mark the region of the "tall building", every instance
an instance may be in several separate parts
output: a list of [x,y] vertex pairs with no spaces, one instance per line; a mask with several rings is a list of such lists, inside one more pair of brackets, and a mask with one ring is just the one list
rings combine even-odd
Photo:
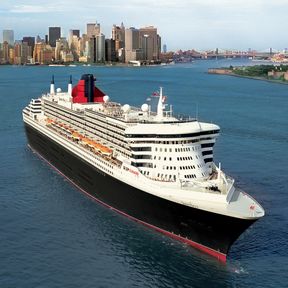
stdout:
[[140,35],[139,30],[133,27],[129,27],[131,28],[125,30],[125,62],[128,63],[129,61],[142,60],[143,56],[143,51],[144,50],[140,49]]
[[9,63],[9,45],[7,41],[4,41],[2,46],[3,52],[3,63],[5,64]]
[[59,38],[60,40],[61,34],[61,28],[59,27],[49,27],[49,43],[51,47],[56,47],[56,42]]
[[22,41],[23,43],[27,43],[28,47],[28,57],[32,57],[33,56],[33,52],[35,44],[35,37],[25,36],[27,37],[23,37]]
[[72,29],[72,34],[73,36],[77,36],[79,39],[80,35],[80,30],[76,29]]
[[21,65],[21,42],[19,41],[15,41],[14,46],[14,55],[13,64],[17,65]]
[[61,61],[62,59],[61,60],[61,55],[63,52],[68,53],[69,50],[68,43],[65,37],[63,37],[58,39],[57,39],[56,43],[55,52],[55,60],[57,61]]
[[7,45],[13,46],[14,44],[14,31],[12,30],[3,30],[3,44],[5,41],[9,44]]
[[70,29],[69,32],[68,39],[68,43],[71,50],[71,45],[73,41],[73,38],[74,40],[76,35],[76,38],[80,38],[80,30],[72,29]]
[[117,61],[116,60],[115,42],[115,40],[111,39],[106,39],[105,42],[105,57],[106,61],[113,62]]
[[90,38],[89,43],[89,47],[88,58],[90,62],[95,63],[100,62],[104,62],[105,60],[105,36],[104,34],[100,34],[95,37]]
[[144,60],[150,61],[153,60],[158,60],[160,55],[161,45],[161,39],[159,35],[157,33],[157,28],[156,28],[152,26],[148,26],[148,27],[141,28],[139,29],[140,35],[140,46],[143,50],[143,56]]
[[115,40],[115,48],[116,52],[117,50],[125,47],[125,27],[123,23],[122,21],[121,26],[117,26],[114,24],[112,28],[112,40]]
[[96,23],[98,22],[94,23],[88,23],[87,26],[87,36],[90,40],[90,38],[98,36],[100,33],[100,23]]
[[167,53],[167,45],[165,44],[163,44],[163,53]]

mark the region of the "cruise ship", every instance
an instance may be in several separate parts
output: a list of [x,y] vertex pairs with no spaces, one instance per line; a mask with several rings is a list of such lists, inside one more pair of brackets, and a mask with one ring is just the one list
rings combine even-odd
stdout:
[[92,74],[84,74],[73,88],[71,75],[67,92],[62,92],[60,88],[55,89],[54,76],[52,79],[49,92],[36,99],[32,99],[28,106],[23,109],[23,119],[29,147],[83,192],[110,209],[146,226],[190,245],[215,257],[224,263],[231,246],[248,227],[265,214],[264,210],[257,201],[234,185],[234,179],[223,172],[220,165],[215,165],[213,161],[213,147],[220,130],[219,126],[209,123],[201,122],[194,118],[182,118],[173,116],[172,106],[167,106],[162,89],[151,96],[156,100],[155,110],[146,102],[140,107],[133,107],[128,104],[121,104],[113,101],[95,85],[96,79]]

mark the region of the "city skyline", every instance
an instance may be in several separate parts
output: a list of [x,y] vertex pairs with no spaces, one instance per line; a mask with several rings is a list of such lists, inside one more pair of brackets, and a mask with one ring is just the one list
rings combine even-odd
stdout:
[[0,9],[1,25],[0,29],[14,30],[15,39],[20,39],[24,36],[35,36],[39,34],[42,37],[48,33],[48,26],[58,26],[62,28],[62,36],[67,37],[70,29],[80,29],[81,33],[85,32],[86,23],[98,21],[101,25],[102,31],[107,37],[111,37],[111,25],[123,22],[126,27],[143,27],[153,25],[157,27],[162,37],[163,43],[167,44],[168,50],[189,49],[194,48],[202,49],[217,48],[256,49],[263,50],[272,47],[278,49],[283,49],[287,47],[286,33],[284,27],[280,27],[287,14],[288,10],[288,0],[278,0],[274,1],[262,0],[249,1],[245,0],[236,1],[222,0],[209,0],[205,1],[197,0],[183,0],[179,3],[175,0],[160,0],[156,1],[148,0],[127,0],[123,3],[113,0],[103,3],[97,3],[87,0],[84,7],[81,2],[77,0],[61,1],[61,3],[52,0],[48,2],[42,0],[36,1],[24,1],[15,0],[12,5],[11,1],[2,3]]

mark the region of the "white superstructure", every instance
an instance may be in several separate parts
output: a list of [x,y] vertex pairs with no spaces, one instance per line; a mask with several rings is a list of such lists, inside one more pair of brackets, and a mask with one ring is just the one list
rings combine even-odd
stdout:
[[164,102],[165,97],[160,89],[158,103],[156,112],[151,111],[150,105],[144,103],[140,108],[132,107],[127,104],[123,105],[111,101],[107,95],[103,97],[104,102],[98,103],[73,103],[71,82],[66,93],[54,88],[54,80],[49,92],[38,99],[33,99],[23,111],[23,117],[25,122],[63,146],[105,173],[146,192],[188,206],[233,217],[246,219],[261,218],[264,214],[264,210],[254,199],[234,186],[234,180],[223,172],[220,166],[216,166],[213,161],[213,146],[220,130],[217,125],[201,122],[196,119],[179,119],[173,116],[172,107],[167,111]]

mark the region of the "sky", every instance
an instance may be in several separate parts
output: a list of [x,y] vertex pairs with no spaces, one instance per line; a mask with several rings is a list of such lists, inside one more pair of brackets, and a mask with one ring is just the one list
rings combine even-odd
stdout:
[[[168,50],[181,50],[195,49],[202,50],[219,48],[224,49],[234,49],[245,50],[249,48],[264,51],[270,48],[280,50],[288,47],[288,32],[286,20],[288,15],[288,0],[150,0],[86,0],[82,1],[76,0],[27,0],[0,0],[0,32],[4,29],[14,29],[15,39],[20,39],[24,36],[35,36],[39,35],[43,38],[48,33],[48,26],[61,26],[63,38],[67,36],[69,29],[80,29],[81,33],[86,33],[86,23],[100,22],[102,32],[107,38],[111,38],[111,29],[113,24],[120,25],[122,21],[126,28],[133,27],[139,28],[152,25],[158,28],[158,33],[162,38],[162,43],[167,45]],[[2,32],[0,39],[2,43]]]

